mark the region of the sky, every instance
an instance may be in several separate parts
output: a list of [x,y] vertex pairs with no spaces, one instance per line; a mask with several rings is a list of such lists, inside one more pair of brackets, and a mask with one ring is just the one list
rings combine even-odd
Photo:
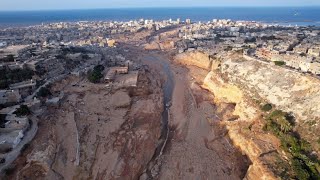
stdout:
[[45,10],[68,9],[85,9],[108,8],[122,8],[145,7],[192,7],[225,6],[290,6],[320,6],[320,0],[0,0],[0,11],[28,10]]

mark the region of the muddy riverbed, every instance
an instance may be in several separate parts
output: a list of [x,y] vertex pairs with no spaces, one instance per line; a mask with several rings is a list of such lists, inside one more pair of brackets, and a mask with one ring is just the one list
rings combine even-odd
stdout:
[[[174,63],[166,56],[153,52],[143,57],[143,62],[149,66],[154,71],[159,71],[164,78],[163,90],[164,92],[164,104],[165,110],[163,113],[161,142],[158,147],[153,159],[149,164],[147,171],[148,179],[243,179],[250,163],[247,158],[240,153],[238,149],[234,147],[229,139],[226,135],[226,130],[219,123],[232,107],[228,105],[219,108],[224,109],[222,114],[218,112],[213,100],[213,95],[206,91],[200,88],[203,70],[195,68],[191,70]],[[166,104],[171,105],[169,109]]]

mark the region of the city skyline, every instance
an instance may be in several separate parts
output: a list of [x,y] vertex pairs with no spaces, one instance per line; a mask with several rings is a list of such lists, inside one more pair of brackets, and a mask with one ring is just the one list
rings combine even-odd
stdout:
[[97,9],[120,8],[145,8],[168,7],[283,7],[320,6],[320,2],[316,0],[309,0],[301,2],[290,0],[284,0],[280,2],[276,0],[263,1],[253,0],[240,1],[238,0],[227,0],[223,1],[201,0],[196,2],[189,0],[173,0],[175,1],[165,0],[156,2],[149,0],[132,1],[124,0],[111,0],[106,2],[99,0],[88,1],[80,0],[70,0],[66,2],[62,0],[50,1],[33,0],[25,1],[21,2],[21,0],[14,0],[10,1],[1,3],[0,11],[9,11],[32,10],[58,10],[81,9]]

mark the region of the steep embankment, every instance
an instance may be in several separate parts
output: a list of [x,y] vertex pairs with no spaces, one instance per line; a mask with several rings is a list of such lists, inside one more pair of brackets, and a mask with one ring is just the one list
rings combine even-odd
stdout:
[[222,61],[212,60],[205,54],[198,52],[190,52],[176,56],[176,61],[186,65],[191,65],[213,70],[207,76],[204,81],[203,88],[207,89],[215,95],[215,102],[218,106],[224,103],[234,104],[235,108],[232,116],[227,117],[224,122],[229,131],[228,133],[234,144],[240,148],[251,160],[252,164],[248,171],[247,176],[248,179],[274,179],[283,172],[288,171],[286,166],[291,163],[287,159],[286,155],[280,147],[280,141],[273,135],[262,130],[265,122],[260,106],[268,102],[278,109],[288,112],[292,112],[296,119],[296,125],[294,130],[298,132],[303,138],[312,143],[313,148],[319,155],[319,144],[317,143],[319,135],[319,128],[318,123],[320,115],[319,107],[320,93],[320,89],[317,85],[319,80],[284,68],[261,62],[252,60],[245,60],[241,57],[229,57]]
[[[264,158],[269,158],[273,159],[271,152],[276,152],[279,147],[277,141],[274,137],[264,133],[260,130],[256,128],[250,130],[249,127],[255,122],[259,124],[258,120],[260,115],[258,112],[258,108],[250,104],[250,100],[246,99],[246,95],[238,86],[230,84],[221,77],[221,75],[216,72],[210,72],[205,79],[203,86],[203,88],[207,89],[212,92],[215,96],[215,102],[218,106],[222,103],[228,103],[235,104],[235,108],[233,113],[234,117],[230,117],[229,119],[225,119],[225,124],[228,130],[228,133],[233,142],[235,146],[239,147],[250,159],[252,163],[247,173],[247,178],[250,179],[275,179],[275,178],[271,170],[267,166],[266,162],[264,162]],[[240,118],[235,121],[231,121],[238,118]]]
[[189,52],[185,53],[179,54],[175,57],[175,61],[187,66],[190,65],[196,66],[202,68],[202,69],[211,70],[212,62],[212,61],[209,57],[209,56],[204,53],[200,52]]
[[[297,131],[305,138],[311,142],[317,142],[318,138],[317,133],[319,129],[318,123],[320,119],[320,104],[318,103],[320,99],[320,90],[319,86],[320,80],[311,76],[302,74],[291,70],[269,64],[265,64],[257,61],[245,60],[234,60],[228,59],[221,64],[221,74],[213,73],[209,74],[205,81],[205,85],[210,86],[210,79],[215,79],[217,75],[222,76],[228,84],[233,85],[239,88],[241,93],[246,95],[247,98],[243,99],[241,104],[239,102],[239,109],[253,106],[245,100],[247,99],[251,102],[254,100],[260,100],[274,104],[277,108],[287,112],[291,112],[295,118],[297,126]],[[245,120],[246,117],[253,118],[257,113],[254,111],[247,108],[239,112],[240,119]],[[319,144],[313,143],[314,149],[317,150],[319,155]]]

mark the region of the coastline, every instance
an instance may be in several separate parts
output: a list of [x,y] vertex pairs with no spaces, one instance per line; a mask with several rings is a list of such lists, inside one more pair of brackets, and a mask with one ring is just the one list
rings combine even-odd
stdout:
[[[291,27],[295,26],[300,27],[305,27],[312,26],[319,27],[320,29],[320,21],[309,21],[305,20],[307,21],[282,21],[267,22],[263,21],[255,21],[258,23],[269,25],[280,26],[287,27]],[[43,22],[27,23],[20,23],[2,24],[0,21],[0,29],[13,28],[26,28],[34,26],[38,26],[55,23],[74,23],[82,21],[100,22],[105,20],[82,20],[76,21],[56,21],[41,23]],[[107,20],[104,22],[111,22],[113,21]]]
[[21,27],[35,25],[39,25],[43,23],[71,22],[84,21],[124,21],[137,20],[142,18],[145,19],[161,20],[173,18],[174,19],[180,18],[182,20],[189,18],[194,22],[202,21],[203,22],[212,21],[212,19],[230,19],[236,21],[242,20],[247,21],[255,21],[270,24],[309,26],[309,25],[320,26],[320,14],[319,16],[320,7],[236,7],[204,7],[186,8],[181,7],[179,8],[127,8],[107,9],[75,10],[52,10],[30,11],[0,11],[0,28],[15,27]]

